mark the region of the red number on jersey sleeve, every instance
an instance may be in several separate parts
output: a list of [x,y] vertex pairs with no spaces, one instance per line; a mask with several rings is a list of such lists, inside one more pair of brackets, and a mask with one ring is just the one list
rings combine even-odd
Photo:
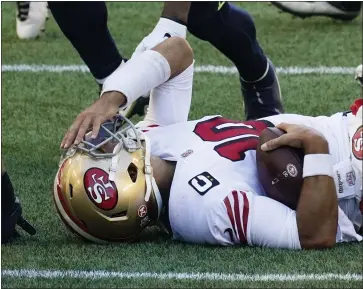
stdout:
[[275,126],[267,120],[248,121],[244,122],[232,120],[220,117],[215,117],[204,121],[200,122],[195,126],[194,133],[199,136],[202,140],[206,141],[217,142],[232,138],[232,139],[217,145],[214,149],[219,155],[232,161],[239,161],[245,159],[245,152],[251,150],[255,150],[258,142],[258,138],[260,134],[265,128]]

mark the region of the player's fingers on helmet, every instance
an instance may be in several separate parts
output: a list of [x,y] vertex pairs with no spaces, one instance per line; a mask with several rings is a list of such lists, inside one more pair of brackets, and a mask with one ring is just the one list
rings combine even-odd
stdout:
[[94,140],[97,137],[100,129],[100,127],[103,121],[102,121],[101,117],[97,117],[93,120],[92,127],[92,136],[91,136]]
[[68,131],[67,131],[64,136],[61,142],[60,148],[66,148],[66,147],[65,144],[66,146],[66,141],[68,138]]
[[78,127],[77,133],[76,136],[74,140],[74,144],[77,145],[81,142],[83,138],[87,131],[90,127],[94,117],[91,115],[89,115],[85,117],[83,121]]
[[69,128],[65,134],[62,140],[61,145],[60,147],[63,148],[67,148],[69,146],[68,141],[68,139],[70,131],[71,128]]
[[61,148],[68,148],[73,142],[77,134],[78,130],[78,128],[83,121],[85,116],[82,114],[80,114],[73,123],[66,133],[63,139],[61,144]]
[[68,133],[68,129],[64,136],[61,142],[60,147],[60,148],[64,148],[65,143],[67,138]]

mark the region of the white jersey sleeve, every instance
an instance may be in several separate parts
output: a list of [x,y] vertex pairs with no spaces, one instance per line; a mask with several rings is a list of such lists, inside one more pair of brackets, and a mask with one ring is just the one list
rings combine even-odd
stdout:
[[[232,245],[247,243],[252,246],[293,249],[301,249],[297,224],[296,212],[283,204],[267,197],[241,191],[232,191],[223,201],[211,211],[208,217],[210,229],[217,243],[223,245]],[[362,241],[362,236],[356,233],[353,224],[347,217],[342,210],[338,207],[338,221],[336,239],[337,243],[343,242]]]
[[215,210],[211,211],[209,224],[214,235],[219,244],[224,245],[234,245],[247,243],[248,245],[255,246],[277,248],[300,249],[300,244],[296,220],[296,212],[284,205],[267,197],[255,195],[249,192],[237,191],[231,192]]

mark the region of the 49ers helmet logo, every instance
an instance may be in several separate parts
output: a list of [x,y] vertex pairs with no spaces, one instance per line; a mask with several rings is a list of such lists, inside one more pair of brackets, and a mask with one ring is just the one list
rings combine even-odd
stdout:
[[353,154],[356,159],[361,160],[363,159],[363,126],[360,126],[354,134],[352,140],[352,150]]
[[118,198],[118,192],[115,183],[109,180],[108,172],[107,174],[104,170],[97,168],[92,168],[87,170],[84,176],[84,186],[88,196],[93,203],[98,207],[103,210],[112,210],[116,206]]
[[139,207],[138,212],[138,216],[141,218],[145,217],[147,213],[147,207],[144,205],[143,205]]

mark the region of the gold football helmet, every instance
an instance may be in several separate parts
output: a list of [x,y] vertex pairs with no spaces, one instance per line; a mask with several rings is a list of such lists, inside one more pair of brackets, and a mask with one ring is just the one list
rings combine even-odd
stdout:
[[[91,241],[101,243],[130,241],[134,240],[145,227],[155,222],[159,217],[162,207],[162,201],[160,193],[153,177],[150,161],[150,151],[149,142],[146,136],[135,128],[133,124],[125,117],[118,115],[113,122],[104,123],[101,127],[98,138],[91,140],[89,132],[80,144],[67,150],[61,159],[59,169],[54,180],[54,199],[57,210],[61,218],[70,230]],[[122,129],[120,123],[127,124]]]

